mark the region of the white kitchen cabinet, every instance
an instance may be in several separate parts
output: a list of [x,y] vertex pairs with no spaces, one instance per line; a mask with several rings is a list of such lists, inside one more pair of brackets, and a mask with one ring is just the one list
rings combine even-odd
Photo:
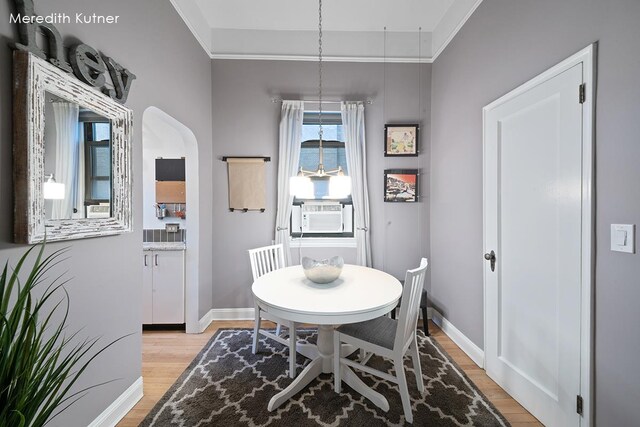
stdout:
[[184,310],[185,301],[184,294],[184,251],[144,251],[143,256],[144,269],[143,276],[143,324],[180,324],[185,323]]

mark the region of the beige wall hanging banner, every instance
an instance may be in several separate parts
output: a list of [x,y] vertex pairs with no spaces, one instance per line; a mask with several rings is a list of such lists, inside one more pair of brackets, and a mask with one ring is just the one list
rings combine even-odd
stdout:
[[252,158],[239,158],[227,157],[228,173],[229,195],[229,209],[232,211],[239,210],[245,212],[251,210],[259,210],[263,213],[266,208],[266,177],[265,158],[260,157]]

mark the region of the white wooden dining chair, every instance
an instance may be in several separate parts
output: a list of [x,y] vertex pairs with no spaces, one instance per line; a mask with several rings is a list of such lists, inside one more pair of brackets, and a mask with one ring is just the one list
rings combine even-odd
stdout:
[[[334,333],[334,348],[339,349],[342,342],[353,345],[368,353],[358,361],[342,358],[339,351],[335,351],[334,360],[334,373],[335,389],[336,393],[341,393],[341,364],[375,375],[394,383],[398,384],[405,416],[408,423],[413,423],[413,418],[409,393],[404,369],[403,358],[408,350],[412,358],[418,390],[424,394],[424,384],[422,378],[416,334],[416,328],[419,315],[421,296],[428,263],[427,258],[422,258],[420,266],[414,270],[407,270],[402,295],[402,301],[398,320],[383,316],[372,320],[340,326]],[[374,353],[392,360],[396,376],[366,366],[370,356]]]
[[[259,333],[282,344],[289,347],[289,378],[295,378],[296,372],[296,325],[294,322],[280,318],[261,309],[256,301],[254,301],[255,315],[255,320],[252,350],[255,355],[257,351]],[[248,250],[250,259],[253,278],[254,281],[266,273],[285,267],[283,244],[277,244]],[[271,321],[277,324],[275,334],[260,328],[262,319]],[[284,325],[289,329],[289,338],[285,339],[280,336],[281,326]]]

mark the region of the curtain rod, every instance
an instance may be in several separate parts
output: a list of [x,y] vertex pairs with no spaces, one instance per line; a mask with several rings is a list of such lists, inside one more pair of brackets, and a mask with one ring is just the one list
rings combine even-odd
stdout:
[[[321,104],[338,104],[342,102],[362,102],[369,105],[373,104],[372,100],[357,101],[339,100],[322,100]],[[312,103],[320,103],[320,100],[316,99],[303,99],[297,101],[302,101]],[[283,98],[272,98],[271,101],[273,103],[279,103],[283,102]]]
[[224,156],[220,159],[225,162],[229,159],[261,159],[265,161],[265,162],[269,162],[271,161],[271,157],[267,156]]

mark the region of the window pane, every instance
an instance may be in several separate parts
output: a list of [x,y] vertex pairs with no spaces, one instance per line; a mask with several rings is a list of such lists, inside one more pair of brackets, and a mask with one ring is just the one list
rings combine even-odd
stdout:
[[[345,149],[344,147],[339,148],[325,147],[323,149],[324,161],[324,166],[327,171],[336,169],[340,166],[347,176],[348,174],[348,170]],[[316,171],[319,161],[319,147],[304,147],[301,149],[299,166],[308,171]]]
[[106,146],[107,147],[92,147],[92,153],[91,160],[92,160],[90,176],[110,177],[111,166],[110,147]]
[[329,180],[324,179],[321,179],[317,180],[312,180],[314,187],[314,195],[315,199],[320,199],[328,197],[329,191]]
[[340,166],[347,174],[347,166],[346,161],[345,148],[323,148],[324,164],[326,170],[332,170],[336,169]]
[[93,180],[91,184],[92,200],[110,200],[110,180]]
[[[343,125],[323,125],[323,140],[329,140],[340,141],[344,142]],[[302,141],[313,140],[319,139],[319,125],[311,124],[303,124],[302,135]]]
[[111,128],[110,123],[93,123],[93,141],[103,141],[111,139],[111,134],[110,132]]
[[[337,170],[340,166],[347,176],[348,170],[346,159],[346,154],[344,144],[344,135],[340,113],[323,113],[323,160],[325,171]],[[309,171],[315,171],[319,163],[319,153],[320,153],[318,141],[319,123],[317,112],[305,112],[304,121],[302,128],[302,137],[303,145],[301,149],[299,166],[303,169]],[[313,190],[314,199],[329,199],[329,179],[312,178]]]

